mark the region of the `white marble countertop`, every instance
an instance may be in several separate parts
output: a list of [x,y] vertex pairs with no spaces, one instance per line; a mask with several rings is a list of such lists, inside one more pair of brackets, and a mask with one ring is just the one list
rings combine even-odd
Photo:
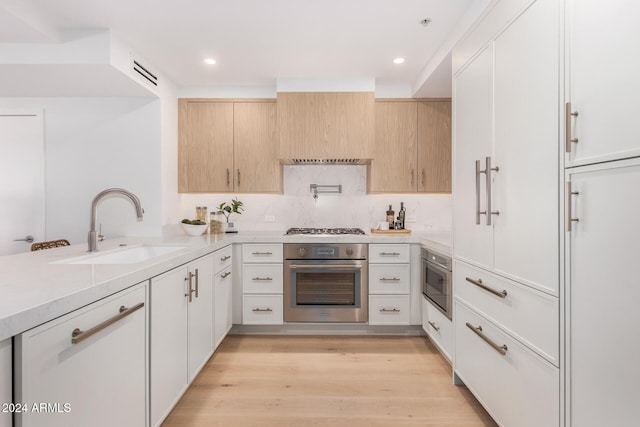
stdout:
[[71,258],[87,255],[85,243],[65,247],[0,257],[0,340],[8,338],[183,264],[233,243],[302,243],[315,242],[338,243],[342,242],[365,243],[403,243],[420,244],[446,254],[451,254],[451,233],[416,233],[406,236],[285,236],[282,231],[245,231],[235,234],[190,237],[185,235],[151,238],[133,237],[110,239],[98,244],[101,253],[118,249],[122,246],[147,245],[179,246],[184,248],[172,253],[134,264],[66,264],[57,262]]

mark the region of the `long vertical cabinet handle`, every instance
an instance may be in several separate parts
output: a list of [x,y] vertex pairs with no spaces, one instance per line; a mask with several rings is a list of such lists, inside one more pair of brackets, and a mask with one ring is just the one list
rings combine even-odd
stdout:
[[492,189],[492,180],[491,171],[499,172],[499,167],[491,167],[491,157],[486,157],[485,169],[486,185],[486,225],[492,225],[492,215],[500,215],[499,211],[491,211]]
[[480,211],[480,174],[486,173],[486,170],[480,170],[480,160],[476,160],[475,165],[475,187],[476,221],[476,225],[480,224],[480,215],[486,215],[488,211]]
[[195,270],[195,297],[198,298],[199,294],[199,272],[197,268]]
[[572,143],[578,143],[580,139],[576,138],[572,138],[571,125],[571,117],[576,117],[580,114],[577,111],[573,112],[571,107],[571,103],[567,102],[565,105],[565,153],[571,153],[572,149]]
[[565,227],[567,232],[572,232],[572,222],[579,222],[579,218],[572,218],[572,196],[578,196],[580,192],[576,191],[572,191],[571,186],[571,182],[565,182]]

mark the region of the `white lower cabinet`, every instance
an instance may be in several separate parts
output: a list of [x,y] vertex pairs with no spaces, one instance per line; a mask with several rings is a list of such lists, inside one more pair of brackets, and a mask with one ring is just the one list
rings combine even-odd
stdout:
[[16,389],[15,402],[25,403],[24,411],[16,413],[16,427],[65,427],[74,426],[111,427],[115,426],[138,427],[147,425],[146,408],[147,348],[146,281],[37,327],[15,337],[15,356]]
[[459,301],[455,301],[455,355],[454,372],[475,395],[499,425],[525,427],[558,426],[560,416],[559,369],[501,330],[490,321],[476,313]]
[[453,339],[453,323],[424,297],[421,298],[422,312],[422,327],[431,340],[438,348],[445,358],[452,363]]
[[283,294],[275,295],[243,295],[243,324],[248,325],[279,325],[283,324]]
[[4,405],[0,408],[0,427],[12,427],[12,415],[9,407],[5,409],[5,405],[9,405],[13,402],[12,397],[12,344],[11,339],[7,339],[0,342],[0,405]]
[[189,384],[213,352],[214,339],[213,320],[213,255],[208,255],[151,279],[150,294],[151,303],[150,328],[150,400],[151,426],[158,426],[173,407]]
[[369,325],[409,325],[410,321],[410,295],[369,295]]
[[232,285],[233,281],[232,270],[232,246],[230,245],[213,253],[214,259],[215,272],[214,281],[214,345],[216,349],[232,327]]
[[244,244],[243,249],[242,282],[242,323],[246,325],[280,325],[284,323],[283,306],[284,302],[283,295],[283,244]]

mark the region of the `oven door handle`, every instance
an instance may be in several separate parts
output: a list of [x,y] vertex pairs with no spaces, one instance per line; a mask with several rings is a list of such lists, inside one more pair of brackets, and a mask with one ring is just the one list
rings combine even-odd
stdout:
[[352,270],[357,269],[361,269],[364,267],[360,264],[347,265],[329,264],[319,264],[309,265],[305,264],[303,265],[297,264],[288,265],[290,269],[347,269]]

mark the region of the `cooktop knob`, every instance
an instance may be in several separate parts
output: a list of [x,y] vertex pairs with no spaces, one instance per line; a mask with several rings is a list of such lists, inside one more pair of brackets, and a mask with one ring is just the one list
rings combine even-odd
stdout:
[[350,256],[353,255],[353,249],[350,247],[346,249],[346,254]]
[[306,253],[306,249],[303,247],[299,247],[301,248],[298,248],[297,252],[299,256],[304,256]]

